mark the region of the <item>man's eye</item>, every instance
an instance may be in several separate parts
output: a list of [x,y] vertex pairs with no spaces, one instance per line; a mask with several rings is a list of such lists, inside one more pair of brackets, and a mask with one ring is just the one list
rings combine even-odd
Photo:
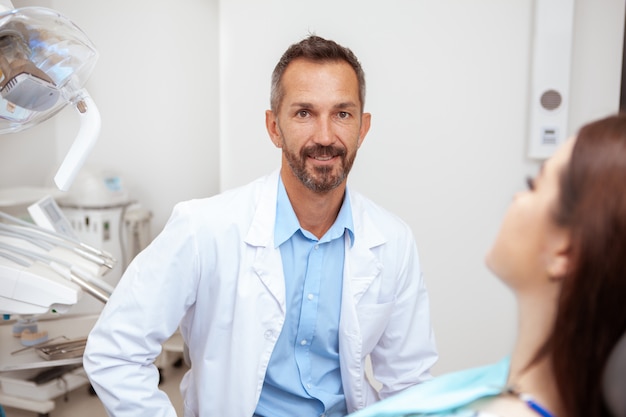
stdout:
[[310,113],[306,110],[301,110],[297,112],[297,116],[303,118],[308,116],[309,114]]
[[526,183],[528,190],[532,191],[535,190],[535,182],[533,178],[529,176],[529,177],[526,178]]
[[345,119],[349,118],[350,114],[351,113],[345,112],[340,112],[339,111],[338,116],[340,119]]

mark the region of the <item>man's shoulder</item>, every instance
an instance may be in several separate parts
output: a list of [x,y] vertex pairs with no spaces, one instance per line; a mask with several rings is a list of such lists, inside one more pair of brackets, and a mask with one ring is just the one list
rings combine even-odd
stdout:
[[268,183],[271,183],[273,176],[269,174],[257,178],[245,184],[236,186],[225,190],[211,196],[188,200],[182,203],[194,205],[195,206],[219,205],[228,203],[229,202],[244,199],[256,198],[262,190],[267,189]]
[[208,217],[226,219],[234,215],[239,217],[244,213],[253,213],[258,201],[264,193],[264,190],[269,190],[268,183],[271,183],[271,174],[258,178],[246,184],[228,189],[212,196],[185,200],[176,204],[174,211],[176,212],[183,213],[187,216],[194,218],[198,217],[206,219]]
[[353,213],[370,219],[378,223],[383,222],[388,222],[402,228],[409,228],[408,224],[398,215],[389,209],[357,191],[351,189],[349,191],[350,201],[353,209]]

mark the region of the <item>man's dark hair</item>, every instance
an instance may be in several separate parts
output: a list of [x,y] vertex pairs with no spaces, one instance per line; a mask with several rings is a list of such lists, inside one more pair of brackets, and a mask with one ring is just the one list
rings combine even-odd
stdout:
[[345,61],[353,68],[356,74],[359,86],[359,98],[362,112],[363,111],[365,98],[365,77],[364,72],[358,59],[351,50],[334,42],[315,35],[311,35],[298,43],[291,45],[282,56],[275,68],[272,75],[270,103],[272,111],[277,113],[284,97],[284,90],[281,83],[283,74],[290,63],[296,59],[304,59],[316,62],[322,62]]

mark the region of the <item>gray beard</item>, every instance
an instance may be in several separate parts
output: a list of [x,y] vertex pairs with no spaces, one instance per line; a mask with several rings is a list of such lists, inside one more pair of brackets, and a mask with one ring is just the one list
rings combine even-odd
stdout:
[[[328,147],[316,146],[316,147],[303,148],[299,156],[294,154],[283,148],[283,153],[293,173],[305,187],[317,193],[326,193],[340,186],[346,179],[352,167],[356,154],[347,159],[345,150],[332,147]],[[340,156],[342,161],[341,168],[341,172],[337,175],[332,175],[333,167],[316,167],[313,175],[306,169],[306,159],[312,155],[327,155]]]

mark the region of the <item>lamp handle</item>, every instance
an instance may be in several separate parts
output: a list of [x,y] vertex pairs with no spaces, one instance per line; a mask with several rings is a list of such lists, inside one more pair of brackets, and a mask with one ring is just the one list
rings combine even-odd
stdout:
[[79,113],[81,122],[78,134],[63,161],[54,178],[55,185],[62,191],[67,191],[73,182],[84,163],[89,153],[97,141],[100,132],[101,124],[100,114],[97,107],[87,91],[83,89],[81,92],[81,99],[77,102],[76,107]]

